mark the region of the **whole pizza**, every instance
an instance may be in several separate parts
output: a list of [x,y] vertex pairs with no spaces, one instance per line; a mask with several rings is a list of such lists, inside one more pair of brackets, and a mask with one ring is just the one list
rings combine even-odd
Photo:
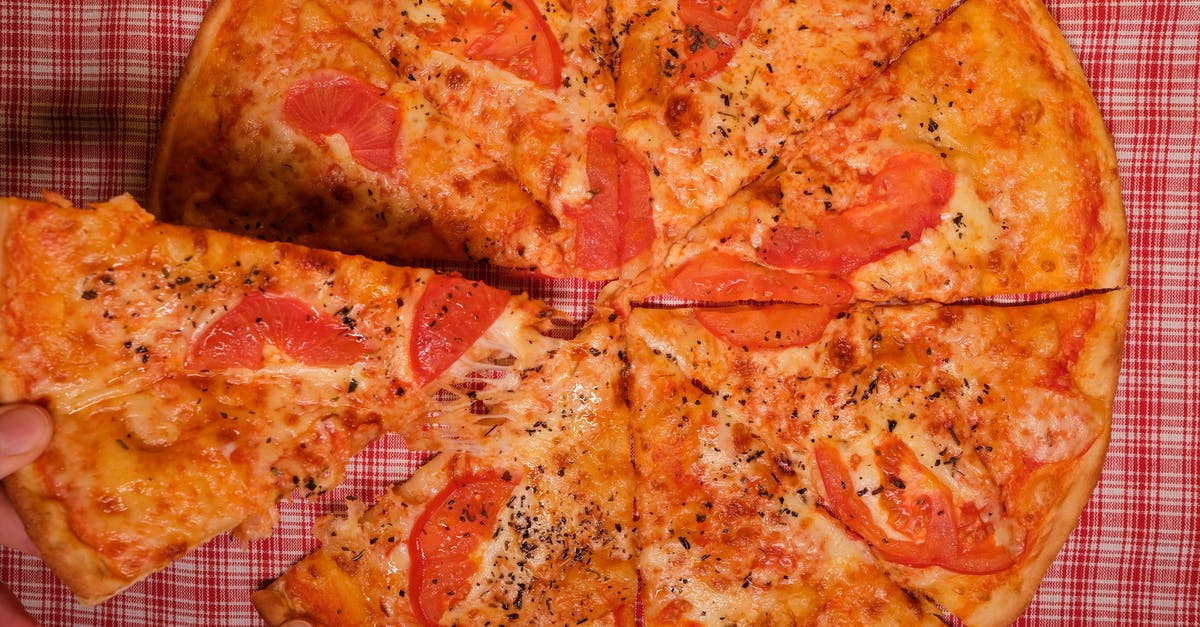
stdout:
[[[38,401],[55,415],[55,436],[46,454],[4,483],[45,560],[85,604],[101,602],[222,532],[253,539],[270,535],[281,498],[317,495],[340,483],[349,457],[386,432],[436,455],[409,480],[316,523],[321,546],[251,597],[269,625],[297,618],[319,625],[579,625],[1009,624],[1020,615],[1081,514],[1105,459],[1128,308],[1128,244],[1113,147],[1077,61],[1039,0],[609,0],[217,0],[209,9],[161,133],[148,213],[127,196],[79,209],[58,198],[0,201],[0,403]],[[550,306],[458,275],[423,269],[446,261],[483,263],[532,278],[607,281],[581,330]]]

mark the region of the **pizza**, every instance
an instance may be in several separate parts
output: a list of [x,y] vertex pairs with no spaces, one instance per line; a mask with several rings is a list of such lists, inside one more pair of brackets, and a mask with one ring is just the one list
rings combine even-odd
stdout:
[[[395,68],[314,2],[222,1],[213,5],[197,38],[192,59],[164,124],[151,182],[150,208],[164,218],[210,228],[390,259],[487,259],[504,266],[563,276],[568,270],[554,216],[521,186],[520,181],[482,150],[411,84],[396,80]],[[230,81],[230,66],[237,67],[241,80]]]
[[[217,0],[210,9],[163,126],[149,204],[159,223],[123,197],[84,211],[51,202],[4,201],[0,401],[34,400],[49,405],[58,425],[50,453],[7,482],[36,542],[82,600],[96,603],[219,532],[257,538],[269,532],[277,500],[334,486],[352,453],[387,431],[437,455],[408,480],[319,520],[314,531],[322,545],[252,597],[267,623],[398,624],[1003,624],[1016,620],[1080,516],[1105,458],[1128,307],[1128,241],[1112,144],[1076,59],[1037,0],[863,3],[841,0],[517,1]],[[571,338],[553,308],[465,278],[385,264],[391,260],[467,259],[546,277],[607,281],[583,330]]]
[[[626,237],[612,237],[610,213],[623,209],[619,180],[645,180],[645,170],[617,145],[608,102],[612,92],[596,28],[604,6],[560,12],[565,40],[552,36],[533,2],[445,4],[435,15],[391,3],[322,3],[315,1],[220,0],[210,10],[167,118],[151,183],[151,209],[161,216],[202,226],[393,259],[472,259],[553,276],[615,277],[619,263],[645,250],[654,232],[645,202]],[[523,36],[536,41],[532,48],[518,40]],[[504,70],[490,66],[502,57]]]
[[953,616],[968,624],[1006,624],[1016,619],[1075,522],[1099,474],[1106,450],[1128,291],[1119,291],[1061,301],[1022,305],[781,305],[728,309],[634,310],[628,323],[629,390],[637,481],[639,572],[642,578],[645,624],[939,623]]
[[553,345],[553,312],[543,305],[473,281],[287,244],[270,244],[219,232],[159,224],[126,196],[85,210],[54,202],[4,200],[0,205],[3,312],[0,321],[0,402],[32,401],[44,404],[55,418],[55,434],[48,450],[32,465],[5,480],[5,487],[45,559],[85,603],[98,603],[217,534],[230,530],[245,539],[268,536],[276,518],[275,502],[294,491],[316,495],[340,483],[348,458],[384,431],[405,432],[414,443],[436,450],[487,426],[478,424],[497,395],[516,384],[515,372],[534,366]]

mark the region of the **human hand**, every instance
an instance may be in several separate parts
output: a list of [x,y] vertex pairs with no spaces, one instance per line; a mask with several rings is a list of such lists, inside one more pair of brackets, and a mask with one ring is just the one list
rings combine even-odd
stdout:
[[[5,477],[31,462],[45,449],[51,437],[52,427],[50,418],[42,408],[28,405],[17,405],[0,408],[0,478]],[[37,554],[37,550],[27,534],[23,524],[13,509],[4,490],[0,488],[0,544],[29,553]],[[10,625],[14,627],[35,626],[35,622],[24,610],[16,598],[6,586],[0,583],[0,625]]]

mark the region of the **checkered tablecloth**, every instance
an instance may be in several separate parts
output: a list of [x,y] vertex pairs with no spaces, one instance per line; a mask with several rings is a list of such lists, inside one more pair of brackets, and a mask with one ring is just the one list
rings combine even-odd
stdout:
[[[1200,624],[1200,283],[1200,0],[1049,0],[1050,7],[1082,62],[1116,142],[1131,233],[1133,302],[1111,446],[1101,480],[1076,530],[1049,572],[1021,623],[1031,625]],[[162,114],[207,4],[205,0],[0,0],[0,196],[36,197],[43,189],[58,191],[79,204],[127,192],[145,200],[148,167]],[[47,625],[260,625],[247,597],[316,545],[307,532],[316,516],[335,509],[346,494],[372,495],[414,471],[423,457],[406,451],[397,439],[385,439],[360,455],[351,465],[348,484],[317,501],[285,504],[276,535],[246,547],[224,536],[98,608],[83,608],[37,559],[0,548],[0,580],[12,587],[29,611]],[[594,286],[564,282],[534,286],[536,295],[582,319],[595,293]]]

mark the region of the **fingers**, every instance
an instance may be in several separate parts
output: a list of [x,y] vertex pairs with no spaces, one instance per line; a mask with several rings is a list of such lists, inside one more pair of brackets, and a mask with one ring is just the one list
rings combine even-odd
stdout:
[[[39,455],[49,442],[52,428],[50,418],[43,409],[27,404],[0,408],[0,478],[5,477],[31,462]],[[0,544],[36,555],[37,551],[26,532],[24,526],[13,509],[4,490],[0,489]],[[5,618],[3,611],[4,597],[0,594],[0,619]],[[0,625],[16,624],[1,620]]]
[[0,410],[0,477],[4,477],[33,461],[42,451],[50,440],[52,428],[49,415],[41,408],[30,405],[17,405]]
[[[0,545],[5,546],[38,556],[39,552],[28,535],[23,523],[14,510],[8,498],[5,490],[0,485]],[[0,626],[9,624],[0,620]]]

